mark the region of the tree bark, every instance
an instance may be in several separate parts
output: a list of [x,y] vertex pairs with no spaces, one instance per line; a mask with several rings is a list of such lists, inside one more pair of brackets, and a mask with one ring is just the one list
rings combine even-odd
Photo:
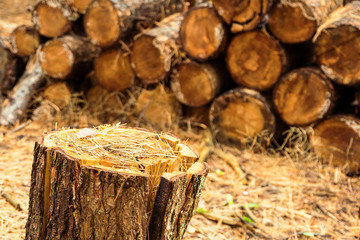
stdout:
[[124,91],[134,85],[135,79],[135,74],[131,66],[129,53],[121,50],[122,49],[111,49],[102,52],[95,61],[95,66],[94,66],[96,78],[99,84],[106,89],[110,91]]
[[[195,210],[202,186],[208,170],[206,164],[200,163],[191,163],[191,167],[187,170],[180,167],[188,163],[188,157],[197,160],[197,155],[188,146],[186,151],[177,149],[182,145],[176,137],[164,134],[158,134],[138,129],[133,129],[120,126],[100,126],[93,129],[70,129],[47,133],[41,140],[35,144],[31,184],[28,221],[26,225],[26,239],[170,239],[181,239],[186,228]],[[106,160],[99,155],[95,158],[94,147],[107,155]],[[80,152],[72,138],[76,139],[82,146]]]
[[273,35],[282,42],[291,44],[303,42],[310,40],[314,35],[318,26],[331,12],[342,5],[342,0],[299,0],[286,0],[284,1],[280,1],[272,7],[269,13],[268,28]]
[[265,16],[272,4],[273,0],[250,0],[246,1],[238,0],[212,0],[214,7],[218,13],[224,20],[228,25],[231,25],[231,31],[234,33],[251,30],[257,27],[260,23],[264,21]]
[[167,1],[153,0],[147,1],[141,0],[133,1],[127,0],[123,1],[107,0],[95,0],[90,5],[84,17],[84,27],[87,35],[93,43],[102,47],[108,47],[114,44],[120,37],[123,38],[128,34],[136,29],[138,30],[151,26],[155,21],[159,21],[163,18],[172,14],[183,10],[184,4],[182,0],[173,0]]
[[0,96],[7,96],[7,94],[14,86],[15,85],[19,75],[21,74],[21,60],[14,55],[8,50],[0,46]]
[[35,55],[31,56],[26,66],[25,72],[23,74],[16,85],[9,94],[9,96],[2,104],[2,111],[0,115],[0,125],[10,126],[14,124],[17,120],[22,120],[25,116],[28,105],[34,95],[36,95],[36,91],[44,84],[44,75],[40,65],[39,56],[39,50]]
[[215,99],[211,106],[209,115],[211,128],[213,134],[220,143],[229,143],[234,145],[245,146],[249,141],[252,142],[254,138],[262,135],[265,136],[271,136],[275,130],[275,118],[271,111],[269,106],[264,97],[261,96],[257,91],[246,89],[237,88],[224,93]]
[[78,18],[78,14],[71,10],[71,8],[66,4],[66,0],[40,0],[34,7],[32,13],[32,21],[34,25],[41,35],[51,38],[60,36],[64,34],[70,30],[72,26],[72,22]]
[[100,49],[91,44],[86,38],[76,36],[68,35],[60,38],[52,39],[45,43],[41,49],[41,59],[40,57],[41,66],[46,74],[54,78],[59,79],[65,79],[70,77],[79,76],[86,74],[92,67],[92,62],[95,57],[99,54]]
[[348,115],[344,116],[337,115],[323,121],[315,127],[313,133],[310,134],[310,142],[314,151],[324,162],[340,168],[346,173],[352,174],[360,172],[360,136],[359,127],[360,121],[359,119]]
[[171,77],[171,88],[178,100],[182,103],[188,106],[197,107],[202,106],[210,102],[220,91],[226,76],[222,72],[220,68],[214,64],[209,63],[205,63],[201,64],[194,61],[180,63],[173,71]]
[[131,59],[132,65],[137,76],[146,84],[156,83],[166,79],[171,68],[181,57],[179,44],[177,42],[180,25],[183,18],[183,16],[179,14],[174,14],[162,20],[156,27],[144,32],[138,37],[136,37],[132,50]]
[[273,92],[273,101],[275,108],[283,121],[289,125],[304,126],[315,122],[321,119],[331,110],[334,99],[334,90],[332,84],[320,70],[313,68],[301,68],[289,72],[280,79]]
[[236,83],[251,88],[259,90],[265,90],[271,88],[278,80],[281,75],[286,71],[287,65],[287,58],[284,50],[281,46],[278,41],[262,31],[257,30],[255,31],[245,32],[237,35],[232,39],[227,49],[226,60],[227,67],[232,77]]
[[360,48],[358,47],[360,44],[360,2],[355,1],[341,8],[339,8],[331,14],[327,20],[319,27],[314,38],[315,44],[315,52],[318,64],[327,77],[340,84],[347,85],[354,85],[360,83]]
[[188,55],[192,58],[199,61],[208,61],[206,60],[217,58],[225,49],[227,41],[227,31],[225,25],[220,17],[213,8],[202,6],[190,9],[186,14],[180,28],[180,38],[183,48]]

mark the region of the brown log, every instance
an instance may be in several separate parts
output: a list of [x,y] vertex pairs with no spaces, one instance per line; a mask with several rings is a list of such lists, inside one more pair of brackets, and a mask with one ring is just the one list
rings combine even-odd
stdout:
[[181,22],[183,20],[183,16],[179,14],[174,14],[164,19],[154,28],[142,33],[140,36],[135,39],[132,50],[131,59],[132,65],[137,76],[146,84],[156,83],[162,81],[168,74],[171,68],[178,59],[180,58],[179,47],[176,41],[178,38],[178,34]]
[[212,0],[214,7],[218,13],[224,20],[228,25],[231,25],[231,31],[234,33],[251,30],[255,28],[263,21],[265,16],[273,1],[271,0],[250,0],[246,1],[238,0]]
[[204,61],[218,57],[225,49],[226,46],[227,34],[226,28],[222,20],[213,8],[203,6],[201,7],[196,7],[189,10],[186,14],[180,28],[180,39],[183,47],[186,53],[192,58],[200,61]]
[[71,99],[71,92],[66,83],[62,82],[57,82],[46,87],[42,95],[47,100],[54,104],[59,110],[64,109],[70,103]]
[[[201,189],[207,173],[207,165],[202,163],[194,163],[198,157],[196,153],[173,136],[119,126],[106,125],[90,129],[65,129],[45,134],[41,140],[35,144],[31,183],[28,221],[26,225],[26,239],[144,239],[181,239],[196,208]],[[183,167],[189,165],[189,170]]]
[[39,34],[35,29],[35,28],[23,25],[18,27],[11,33],[10,41],[12,48],[13,53],[21,57],[24,57],[29,56],[35,53],[40,44],[40,38]]
[[168,129],[178,118],[182,112],[182,107],[172,92],[161,84],[159,84],[156,88],[152,90],[148,90],[144,89],[140,94],[137,100],[136,106],[136,110],[139,116],[139,121],[143,120],[153,126],[159,129],[164,130]]
[[111,49],[103,52],[99,55],[95,61],[95,72],[96,78],[99,84],[103,87],[110,91],[124,91],[133,85],[135,80],[135,74],[131,66],[129,53],[126,52],[119,49]]
[[215,64],[205,63],[201,64],[194,61],[180,63],[173,71],[171,77],[171,88],[178,100],[182,103],[189,106],[196,107],[202,106],[208,103],[220,92],[221,88],[222,82],[224,82],[223,76],[221,71]]
[[252,31],[238,34],[231,41],[227,49],[226,60],[227,67],[234,81],[239,84],[251,88],[259,90],[267,90],[275,84],[282,73],[284,73],[287,67],[287,61],[285,53],[278,41],[274,39],[269,35],[261,31]]
[[273,35],[282,42],[291,44],[303,42],[310,40],[314,35],[319,24],[334,10],[342,5],[342,0],[296,0],[298,1],[290,0],[286,0],[284,1],[280,1],[272,7],[269,13],[268,28]]
[[15,29],[20,27],[24,25],[30,27],[32,24],[31,19],[31,15],[28,11],[28,8],[32,7],[36,0],[15,0],[11,1],[0,1],[0,14],[1,18],[0,21],[0,45],[3,45],[11,51],[16,54],[13,50],[11,42],[11,36]]
[[211,106],[209,115],[211,128],[213,134],[219,142],[233,144],[243,146],[250,140],[266,132],[269,137],[275,130],[275,118],[271,111],[267,102],[257,91],[246,89],[237,88],[229,91],[221,95],[215,99]]
[[315,44],[315,52],[318,64],[327,77],[340,84],[347,85],[354,85],[360,83],[360,48],[358,47],[360,43],[360,2],[355,1],[341,8],[339,8],[331,14],[327,20],[318,28],[316,35],[314,38]]
[[87,9],[90,4],[92,0],[67,0],[68,3],[71,8],[75,11],[81,14],[85,14]]
[[313,133],[310,134],[310,142],[314,151],[324,162],[340,168],[347,173],[353,173],[360,172],[360,135],[359,131],[360,121],[359,119],[348,115],[344,116],[334,116],[318,124],[314,129]]
[[45,81],[43,71],[40,65],[40,60],[39,62],[40,55],[38,50],[35,55],[31,56],[26,66],[25,72],[22,75],[16,85],[9,94],[9,96],[2,104],[2,110],[0,116],[0,125],[11,126],[17,121],[21,121],[26,115],[26,111],[29,104],[33,96],[35,96],[39,88],[43,85]]
[[99,54],[99,49],[93,45],[85,38],[80,37],[76,36],[68,35],[60,38],[52,39],[45,43],[41,49],[41,59],[40,57],[41,66],[46,74],[54,78],[59,79],[64,79],[74,74],[78,75],[82,74],[92,66],[92,62],[95,57]]
[[63,35],[71,29],[72,23],[74,21],[78,18],[78,14],[72,11],[70,7],[66,4],[66,0],[40,0],[34,7],[32,13],[32,21],[34,25],[41,35],[48,37],[57,37]]
[[6,96],[8,92],[8,91],[12,89],[16,83],[17,79],[18,78],[21,64],[20,63],[20,59],[18,58],[14,55],[8,50],[0,46],[0,96]]
[[315,122],[323,118],[330,110],[334,99],[334,90],[332,84],[320,70],[313,68],[301,68],[292,71],[281,77],[273,92],[273,102],[276,109],[283,121],[289,125],[294,125],[298,126],[305,125]]
[[84,27],[87,35],[93,43],[102,47],[107,47],[112,45],[120,38],[125,37],[128,33],[133,32],[134,28],[143,28],[151,26],[154,22],[159,20],[176,12],[179,12],[183,10],[184,4],[181,0],[172,0],[168,1],[154,0],[147,0],[135,1],[126,0],[122,1],[108,0],[95,0],[90,5],[84,17]]

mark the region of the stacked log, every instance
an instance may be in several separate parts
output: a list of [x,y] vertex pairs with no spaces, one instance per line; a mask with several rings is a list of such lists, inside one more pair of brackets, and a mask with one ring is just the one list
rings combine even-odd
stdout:
[[[5,98],[0,120],[3,125],[12,125],[25,113],[33,91],[44,83],[44,78],[55,79],[74,89],[85,91],[90,105],[103,106],[107,116],[116,116],[114,108],[123,106],[118,97],[124,91],[137,99],[132,104],[134,112],[126,115],[136,117],[134,125],[145,124],[164,131],[176,123],[184,114],[188,116],[196,116],[195,110],[201,112],[199,122],[208,123],[218,143],[231,143],[241,147],[256,137],[277,135],[283,125],[315,128],[334,116],[355,113],[348,105],[357,103],[355,97],[360,80],[360,27],[360,3],[354,0],[343,7],[340,1],[320,0],[287,0],[275,2],[265,0],[233,1],[189,1],[191,6],[180,0],[163,1],[65,0],[40,0],[34,6],[32,12],[32,25],[16,23],[10,27],[0,27],[4,45],[0,52],[0,94]],[[21,72],[18,68],[18,62],[26,61],[29,55],[28,70],[36,62],[35,76],[26,69],[17,86],[13,88]],[[95,81],[91,82],[91,90],[83,88],[85,76],[92,70]],[[64,105],[49,96],[57,92],[48,90],[44,97],[55,105]],[[316,150],[324,159],[330,157]],[[24,88],[32,89],[24,94]],[[12,99],[24,98],[21,102]],[[16,110],[17,114],[8,114]]]

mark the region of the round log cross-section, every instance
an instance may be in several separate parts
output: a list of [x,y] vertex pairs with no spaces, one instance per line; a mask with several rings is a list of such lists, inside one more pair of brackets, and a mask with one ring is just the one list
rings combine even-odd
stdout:
[[360,83],[360,2],[355,1],[341,8],[339,8],[332,13],[329,17],[318,29],[315,38],[315,52],[318,64],[326,75],[331,79],[340,84],[347,85],[355,85]]
[[248,89],[242,89],[238,88],[229,91],[221,95],[215,99],[211,106],[209,115],[211,128],[216,138],[219,142],[228,143],[236,145],[243,146],[250,140],[260,135],[266,131],[269,136],[275,131],[275,118],[270,109],[264,97],[263,97],[256,91]]
[[100,85],[110,91],[124,91],[133,85],[135,80],[135,75],[131,67],[129,54],[119,49],[112,49],[102,52],[98,57],[95,62],[95,72],[96,78]]
[[13,52],[17,55],[21,57],[29,56],[35,53],[36,49],[39,47],[40,43],[40,37],[38,32],[32,27],[30,27],[22,25],[22,26],[17,27],[12,33],[10,39],[11,44],[13,49]]
[[332,84],[320,70],[313,68],[301,68],[292,71],[283,76],[275,87],[273,94],[273,99],[274,105],[281,118],[289,125],[307,125],[323,118],[328,111],[330,110],[334,96],[334,92]]
[[222,78],[220,69],[214,64],[206,63],[200,64],[194,61],[189,62],[185,62],[178,65],[173,71],[171,78],[171,88],[178,100],[182,103],[188,106],[197,107],[202,106],[208,103],[220,92],[222,83]]
[[224,20],[227,24],[231,25],[231,31],[234,33],[251,30],[255,28],[264,18],[268,10],[272,3],[272,0],[250,0],[246,1],[242,0],[212,0],[214,7],[218,13]]
[[266,90],[275,84],[282,73],[285,71],[287,62],[284,50],[278,42],[270,36],[261,31],[253,31],[237,34],[231,41],[228,47],[226,57],[226,63],[229,71],[234,81],[241,85],[258,90]]
[[357,118],[349,116],[334,116],[321,122],[314,128],[314,132],[310,136],[310,142],[314,151],[323,161],[336,167],[340,167],[346,173],[360,173],[360,133],[359,128],[360,124],[360,120]]
[[52,132],[46,133],[41,140],[35,144],[30,193],[29,215],[26,227],[26,239],[119,239],[130,240],[139,239],[143,240],[150,239],[158,240],[165,239],[182,239],[188,224],[196,207],[200,193],[207,171],[206,164],[197,162],[198,156],[189,146],[182,144],[178,138],[167,134],[159,134],[145,130],[129,128],[119,125],[106,125],[90,129],[63,129]]
[[[69,35],[60,38],[56,38],[49,41],[44,44],[41,50],[40,57],[41,66],[46,74],[54,78],[61,79],[65,79],[73,73],[78,74],[83,71],[91,65],[93,59],[98,55],[99,49],[93,45],[85,38]],[[89,65],[86,68],[85,65]]]
[[226,43],[226,29],[222,21],[222,20],[213,8],[205,7],[196,7],[189,10],[185,16],[180,28],[180,38],[184,49],[187,54],[192,58],[200,61],[204,61],[215,58],[224,50]]

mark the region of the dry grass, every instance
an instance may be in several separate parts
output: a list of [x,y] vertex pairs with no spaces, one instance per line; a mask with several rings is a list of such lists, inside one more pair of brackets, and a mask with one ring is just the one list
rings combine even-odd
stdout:
[[[277,149],[263,149],[255,143],[249,146],[257,151],[240,151],[234,148],[222,146],[223,152],[231,154],[240,165],[246,176],[246,182],[225,160],[222,155],[218,154],[221,146],[216,146],[215,150],[207,159],[210,171],[204,186],[199,207],[203,209],[201,214],[196,214],[193,218],[184,239],[300,239],[309,238],[305,235],[313,235],[312,239],[359,239],[360,233],[360,193],[360,179],[355,177],[347,177],[338,169],[323,165],[311,152],[308,145],[305,131],[293,128],[288,135],[288,143]],[[27,207],[29,193],[33,145],[35,141],[44,131],[53,129],[56,121],[58,128],[62,125],[69,125],[77,127],[88,127],[99,122],[94,116],[100,116],[104,113],[98,112],[94,115],[86,111],[81,111],[78,97],[75,97],[67,111],[72,111],[72,115],[57,112],[50,103],[43,102],[37,111],[36,120],[32,122],[19,131],[13,132],[7,129],[0,129],[0,186],[0,190],[9,193]],[[24,239],[25,227],[27,211],[19,211],[12,207],[4,198],[0,197],[0,239]],[[177,125],[172,127],[172,132],[202,152],[204,131],[189,129],[182,130]],[[127,111],[122,111],[115,119],[127,118],[130,127],[138,124],[137,118],[128,106]],[[141,127],[151,127],[141,123]],[[233,203],[229,200],[231,195]]]

